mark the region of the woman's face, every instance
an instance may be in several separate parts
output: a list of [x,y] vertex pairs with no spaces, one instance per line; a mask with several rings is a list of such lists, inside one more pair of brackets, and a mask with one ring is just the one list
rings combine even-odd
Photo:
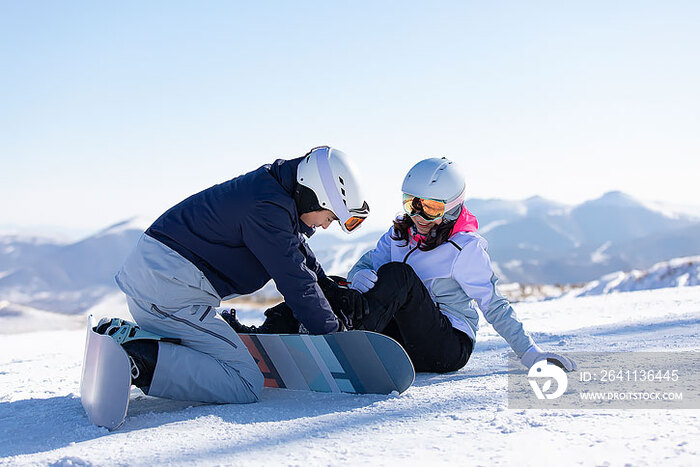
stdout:
[[311,228],[321,227],[326,230],[330,224],[334,221],[338,219],[330,210],[322,209],[324,210],[313,211],[301,214],[300,218],[302,222]]
[[442,218],[437,219],[433,221],[429,222],[424,219],[418,215],[411,216],[411,218],[414,223],[419,234],[423,235],[427,235],[433,227],[438,225],[442,222]]

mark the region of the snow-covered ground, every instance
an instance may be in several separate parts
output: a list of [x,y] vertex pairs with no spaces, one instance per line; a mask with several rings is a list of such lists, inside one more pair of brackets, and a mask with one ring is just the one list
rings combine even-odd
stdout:
[[[261,402],[249,405],[199,405],[143,397],[134,389],[128,419],[119,430],[111,433],[88,423],[78,396],[84,330],[72,330],[3,335],[0,339],[0,465],[150,465],[154,464],[241,465],[396,465],[700,465],[700,410],[511,410],[507,408],[507,345],[483,322],[475,352],[465,369],[448,375],[419,374],[413,387],[400,396],[366,396],[325,394],[266,389]],[[682,287],[518,304],[518,313],[541,346],[554,351],[700,351],[700,287]],[[103,302],[104,312],[118,305]],[[246,316],[254,317],[254,310],[246,310]]]

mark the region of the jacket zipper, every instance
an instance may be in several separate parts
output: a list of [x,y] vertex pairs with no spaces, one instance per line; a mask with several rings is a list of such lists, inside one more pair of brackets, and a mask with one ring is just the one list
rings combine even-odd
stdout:
[[419,248],[420,244],[419,242],[419,244],[407,253],[403,260],[403,263],[406,263],[410,255]]
[[202,315],[199,319],[200,322],[202,322],[210,312],[213,309],[211,308],[213,307],[209,306]]

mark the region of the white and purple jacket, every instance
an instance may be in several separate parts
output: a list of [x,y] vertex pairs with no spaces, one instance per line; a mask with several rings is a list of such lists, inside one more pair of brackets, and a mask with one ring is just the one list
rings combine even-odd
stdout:
[[348,273],[348,280],[352,281],[355,274],[362,269],[371,269],[375,271],[388,262],[403,262],[411,266],[422,281],[439,309],[450,321],[455,328],[465,333],[475,342],[478,325],[477,304],[486,319],[507,342],[519,357],[534,343],[517,317],[509,301],[496,290],[497,278],[493,271],[487,251],[487,241],[475,232],[478,226],[476,219],[465,206],[447,242],[430,251],[423,251],[418,248],[420,236],[413,237],[406,246],[404,241],[392,239],[393,225],[379,240],[375,248],[364,254]]

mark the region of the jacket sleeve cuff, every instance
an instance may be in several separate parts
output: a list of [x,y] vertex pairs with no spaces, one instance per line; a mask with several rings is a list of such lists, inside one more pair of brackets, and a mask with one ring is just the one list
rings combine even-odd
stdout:
[[533,343],[520,357],[521,363],[527,367],[531,367],[535,362],[536,357],[543,352],[540,347]]

